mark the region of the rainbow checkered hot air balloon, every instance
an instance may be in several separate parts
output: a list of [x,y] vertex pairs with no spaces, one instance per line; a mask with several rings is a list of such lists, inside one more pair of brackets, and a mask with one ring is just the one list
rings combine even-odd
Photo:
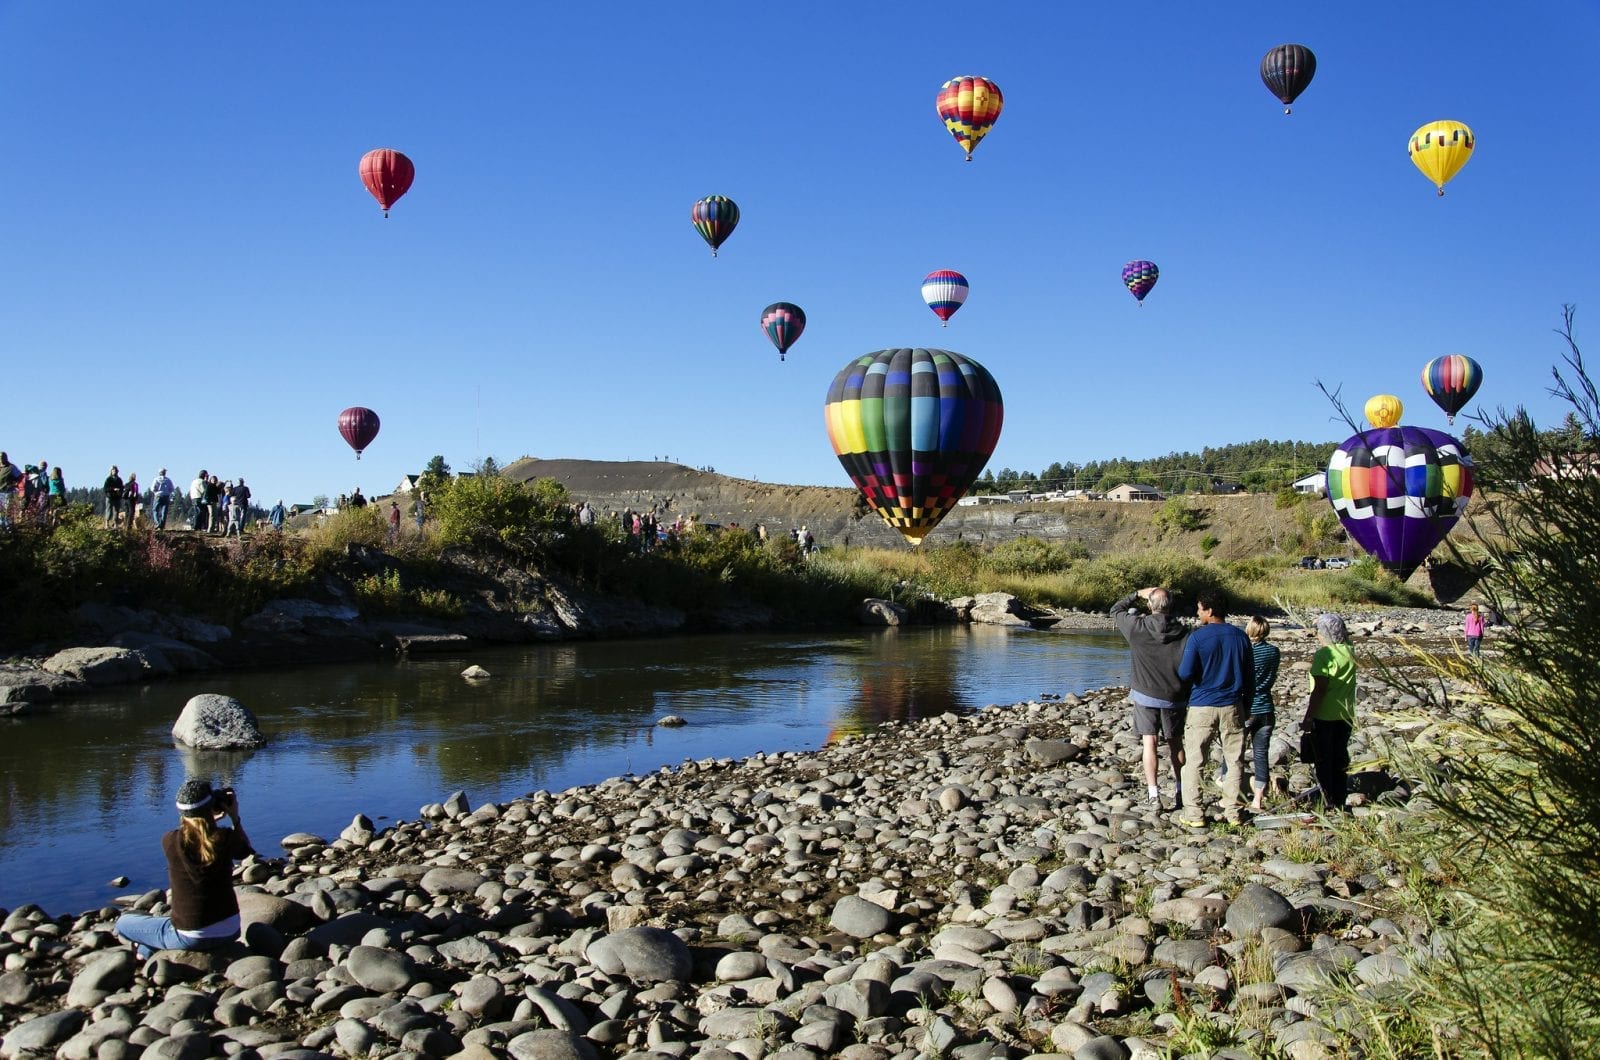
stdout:
[[1003,97],[999,88],[994,82],[982,77],[963,76],[947,81],[942,85],[937,98],[937,111],[950,133],[966,153],[966,161],[972,161],[972,152],[997,121],[1003,106]]
[[1447,414],[1447,421],[1453,425],[1453,416],[1472,399],[1482,383],[1482,370],[1476,361],[1464,355],[1452,354],[1431,359],[1422,369],[1421,378],[1423,387],[1436,404]]
[[1346,440],[1334,453],[1327,468],[1328,498],[1350,538],[1403,580],[1408,577],[1446,536],[1462,514],[1473,491],[1473,463],[1460,442],[1446,433],[1409,426],[1366,430]]
[[1122,281],[1141,306],[1144,298],[1153,288],[1159,278],[1159,269],[1156,264],[1148,260],[1136,259],[1125,264],[1121,271]]
[[912,545],[918,545],[968,491],[995,448],[1003,422],[1003,402],[999,388],[987,370],[970,358],[943,349],[885,349],[852,360],[836,375],[824,405],[827,430],[836,455],[869,506]]
[[691,220],[695,228],[710,247],[712,256],[716,258],[718,249],[731,234],[739,222],[740,212],[736,203],[726,196],[712,195],[695,202],[691,209]]
[[780,360],[784,360],[785,353],[803,333],[806,323],[805,313],[798,305],[786,302],[778,302],[768,306],[763,310],[759,325],[780,354]]
[[963,275],[952,270],[937,270],[927,275],[922,282],[921,290],[923,298],[931,310],[948,326],[948,320],[966,301],[969,291],[968,281]]

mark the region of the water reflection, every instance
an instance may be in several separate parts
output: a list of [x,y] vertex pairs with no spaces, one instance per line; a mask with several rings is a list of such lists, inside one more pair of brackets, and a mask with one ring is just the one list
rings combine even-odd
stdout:
[[[54,913],[101,905],[112,893],[103,881],[125,873],[136,890],[163,885],[159,834],[173,826],[172,794],[187,775],[206,774],[238,787],[246,826],[262,852],[276,853],[276,839],[297,830],[333,837],[359,812],[378,819],[415,816],[420,806],[464,788],[474,803],[505,800],[537,788],[559,789],[696,758],[815,748],[829,738],[878,725],[1125,681],[1126,657],[1120,638],[955,627],[816,635],[735,635],[476,650],[470,658],[442,657],[190,677],[65,703],[46,714],[0,722],[0,907],[40,899]],[[254,711],[270,743],[246,754],[197,754],[174,747],[169,731],[185,700],[203,691],[233,695]],[[490,681],[466,683],[458,672],[471,661],[491,671]],[[667,713],[689,719],[685,728],[664,730],[653,723]]]

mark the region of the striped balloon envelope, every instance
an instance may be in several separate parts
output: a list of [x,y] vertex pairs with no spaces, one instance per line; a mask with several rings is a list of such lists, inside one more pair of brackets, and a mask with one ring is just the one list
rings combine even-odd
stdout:
[[932,311],[948,326],[948,320],[966,301],[969,291],[968,281],[963,275],[952,270],[937,270],[925,276],[921,287],[922,297]]
[[691,208],[691,220],[695,228],[710,247],[712,256],[716,258],[718,249],[732,233],[740,220],[740,212],[736,202],[724,196],[712,195],[697,201]]
[[805,312],[798,306],[787,302],[778,302],[770,305],[763,310],[760,320],[761,328],[780,353],[780,360],[784,360],[785,353],[802,334],[806,324]]
[[1144,298],[1153,288],[1159,278],[1159,269],[1156,264],[1148,260],[1136,259],[1125,264],[1121,272],[1122,280],[1141,306]]
[[1328,498],[1351,539],[1402,579],[1408,578],[1446,536],[1465,510],[1473,491],[1473,462],[1458,440],[1445,433],[1409,425],[1363,431],[1345,441],[1332,455],[1327,471]]
[[825,423],[836,455],[868,506],[915,547],[970,489],[998,442],[1003,419],[1003,399],[995,380],[983,366],[971,358],[944,349],[884,349],[852,360],[834,377],[825,402]]
[[1461,122],[1442,120],[1428,123],[1415,131],[1408,144],[1408,154],[1415,165],[1430,181],[1436,184],[1438,196],[1444,196],[1444,187],[1470,159],[1475,148],[1475,138],[1471,129]]
[[997,121],[1003,106],[1003,97],[999,88],[994,82],[982,77],[963,76],[946,81],[942,86],[937,98],[937,111],[950,133],[964,150],[967,162],[972,161],[972,153]]
[[1453,417],[1474,397],[1482,382],[1482,370],[1476,361],[1464,355],[1452,354],[1435,358],[1427,363],[1422,370],[1421,377],[1423,387],[1436,404],[1447,414],[1447,422],[1453,424]]

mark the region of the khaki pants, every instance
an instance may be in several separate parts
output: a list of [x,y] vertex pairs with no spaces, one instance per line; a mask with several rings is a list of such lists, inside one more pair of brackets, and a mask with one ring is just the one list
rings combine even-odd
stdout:
[[1233,706],[1191,706],[1187,710],[1184,735],[1185,760],[1181,778],[1184,816],[1200,817],[1203,813],[1203,781],[1211,772],[1208,753],[1213,742],[1220,739],[1222,760],[1228,764],[1220,806],[1222,816],[1231,821],[1239,818],[1241,777],[1245,746],[1244,732],[1238,709]]

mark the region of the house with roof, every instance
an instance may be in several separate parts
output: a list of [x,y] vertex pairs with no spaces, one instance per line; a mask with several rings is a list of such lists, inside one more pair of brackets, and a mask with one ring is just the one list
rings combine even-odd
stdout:
[[1292,488],[1294,492],[1308,495],[1321,496],[1327,496],[1327,476],[1326,471],[1319,471],[1292,482]]
[[1122,484],[1108,491],[1106,495],[1107,500],[1122,502],[1145,501],[1159,501],[1164,499],[1164,495],[1160,491],[1153,487],[1137,484]]

